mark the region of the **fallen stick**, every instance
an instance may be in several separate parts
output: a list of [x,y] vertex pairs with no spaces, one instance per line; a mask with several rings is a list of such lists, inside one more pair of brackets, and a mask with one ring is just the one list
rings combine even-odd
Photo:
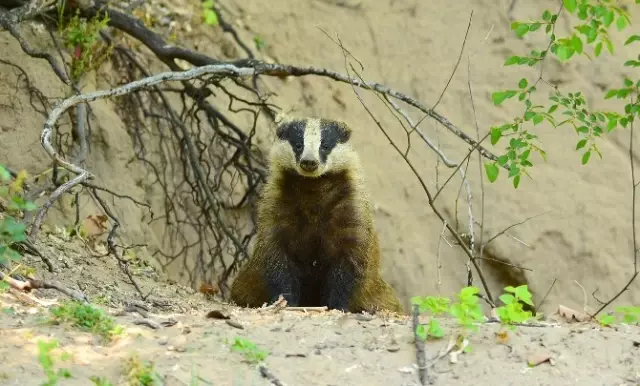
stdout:
[[86,296],[82,292],[73,290],[65,287],[58,283],[35,279],[29,279],[26,281],[20,281],[15,279],[10,276],[6,275],[2,272],[0,272],[0,281],[4,280],[13,288],[27,292],[29,292],[34,289],[54,289],[66,295],[75,300],[88,303]]
[[268,368],[261,364],[259,367],[260,374],[265,378],[269,380],[273,385],[278,386],[284,386],[284,385],[275,375],[270,372]]

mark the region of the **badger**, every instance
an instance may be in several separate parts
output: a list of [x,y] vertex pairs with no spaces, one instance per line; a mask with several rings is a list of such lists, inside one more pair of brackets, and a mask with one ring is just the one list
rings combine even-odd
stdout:
[[364,311],[372,313],[383,310],[399,313],[403,312],[394,290],[380,275],[380,246],[358,156],[350,143],[352,130],[346,123],[322,118],[284,118],[277,125],[275,142],[269,155],[269,173],[258,204],[256,223],[257,229],[256,240],[251,257],[241,269],[231,287],[230,298],[237,306],[256,307],[275,302],[281,294],[288,305],[301,307],[326,306],[330,309],[356,313]]

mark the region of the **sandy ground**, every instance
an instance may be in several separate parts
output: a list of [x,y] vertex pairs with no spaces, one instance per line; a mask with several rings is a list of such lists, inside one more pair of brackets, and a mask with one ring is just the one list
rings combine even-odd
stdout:
[[[52,236],[37,246],[56,261],[75,267],[53,276],[66,286],[84,288],[89,299],[108,311],[125,331],[112,342],[105,342],[99,337],[64,324],[56,325],[47,322],[50,306],[66,298],[54,290],[34,290],[29,298],[5,292],[0,295],[0,359],[0,383],[4,385],[41,385],[45,378],[38,356],[37,342],[55,339],[60,347],[53,351],[54,369],[67,368],[73,377],[59,381],[61,385],[87,385],[91,376],[105,377],[113,385],[126,384],[126,363],[132,356],[151,363],[165,385],[269,385],[256,364],[246,361],[242,353],[230,349],[237,337],[249,339],[268,354],[262,365],[284,385],[418,385],[416,354],[410,320],[406,317],[278,310],[260,311],[241,309],[207,299],[203,295],[161,279],[149,268],[135,270],[135,279],[145,294],[153,290],[147,301],[142,301],[112,259],[88,258],[78,241],[64,242]],[[478,331],[469,337],[470,350],[459,355],[454,364],[449,354],[434,360],[458,330],[453,320],[440,320],[447,334],[442,340],[427,341],[426,350],[430,376],[436,385],[640,385],[640,327],[624,325],[606,328],[584,323],[563,323],[551,316],[537,327],[518,327],[505,343],[496,337],[501,327],[495,324],[481,324]],[[122,312],[126,305],[139,304],[150,311],[143,316],[135,312]],[[549,361],[530,368],[528,361],[543,356],[550,357]],[[23,262],[44,272],[43,263],[29,258]],[[151,320],[157,328],[139,324],[140,320]],[[72,355],[65,362],[60,359],[63,352]],[[218,317],[207,317],[217,310]]]

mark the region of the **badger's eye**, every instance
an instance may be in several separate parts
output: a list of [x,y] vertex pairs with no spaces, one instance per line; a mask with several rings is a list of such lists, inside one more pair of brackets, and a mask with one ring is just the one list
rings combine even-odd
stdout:
[[303,150],[303,145],[301,144],[297,144],[293,147],[295,147],[295,150],[299,151]]
[[321,146],[321,150],[324,151],[328,151],[329,149],[329,145],[327,144],[322,144]]

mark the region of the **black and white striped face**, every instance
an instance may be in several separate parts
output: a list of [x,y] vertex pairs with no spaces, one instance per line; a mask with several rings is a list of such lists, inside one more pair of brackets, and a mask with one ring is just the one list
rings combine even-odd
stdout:
[[309,177],[319,177],[329,170],[336,170],[344,167],[353,153],[348,144],[352,132],[344,123],[330,120],[314,118],[305,119],[292,119],[280,124],[276,131],[278,141],[274,144],[277,160],[281,166],[295,169],[299,174]]

